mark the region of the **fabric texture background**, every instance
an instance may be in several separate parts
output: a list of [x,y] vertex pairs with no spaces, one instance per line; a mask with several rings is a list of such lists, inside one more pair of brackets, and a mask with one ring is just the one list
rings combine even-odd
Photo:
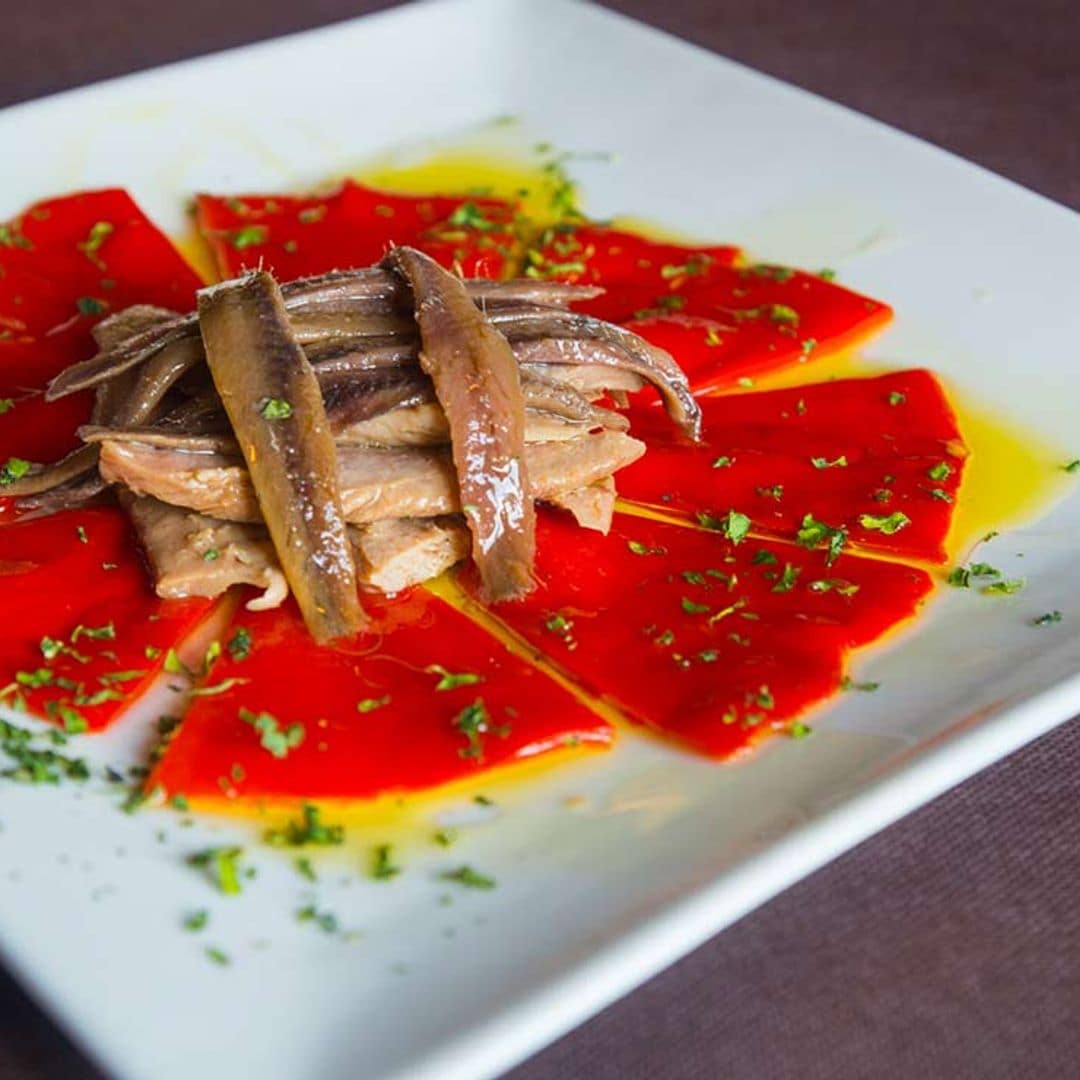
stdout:
[[[1076,719],[855,849],[738,923],[632,994],[511,1073],[510,1080],[710,1080],[714,1077],[896,1080],[1070,1077],[1080,1075],[1080,727]],[[817,0],[813,3],[615,0],[610,6],[920,136],[1080,210],[1080,5],[1074,0],[915,0]],[[181,5],[152,0],[4,0],[0,106],[83,83],[392,6],[360,0],[260,0],[187,0]],[[102,1080],[13,983],[0,972],[0,1080]]]

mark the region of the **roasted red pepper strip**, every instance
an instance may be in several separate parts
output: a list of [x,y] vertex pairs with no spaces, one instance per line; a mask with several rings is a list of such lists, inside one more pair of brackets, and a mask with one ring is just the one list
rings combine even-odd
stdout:
[[750,517],[756,530],[793,539],[807,514],[833,528],[843,527],[854,545],[903,557],[941,562],[946,560],[945,542],[964,470],[966,451],[952,410],[933,374],[924,370],[911,370],[868,379],[851,379],[766,392],[702,398],[704,442],[694,447],[681,442],[659,409],[641,406],[632,410],[631,431],[649,445],[648,454],[618,475],[619,491],[624,497],[692,517],[703,512],[716,517],[733,509]]
[[697,393],[736,385],[738,380],[851,347],[885,325],[893,314],[888,306],[831,283],[821,277],[785,267],[740,264],[737,248],[680,246],[650,241],[630,233],[590,225],[557,229],[545,234],[546,243],[528,255],[534,274],[574,282],[605,285],[607,294],[576,306],[602,318],[623,323],[676,357]]
[[[281,610],[240,613],[222,639],[226,647],[206,683],[207,696],[197,697],[147,784],[189,797],[359,799],[387,792],[414,790],[481,774],[487,769],[569,745],[608,745],[612,730],[553,681],[512,654],[472,622],[424,590],[416,589],[394,600],[365,595],[364,604],[374,620],[374,631],[331,649],[315,646],[291,602]],[[296,745],[275,746],[274,731],[286,734],[294,723],[302,732]],[[246,656],[235,635],[242,626],[250,643]]]
[[162,601],[156,597],[137,554],[136,541],[126,517],[116,509],[66,511],[49,518],[11,524],[0,529],[0,593],[11,616],[0,624],[0,681],[4,704],[49,717],[72,731],[101,729],[143,692],[163,666],[168,650],[191,632],[212,607],[208,600]]
[[383,192],[347,179],[339,190],[324,197],[260,196],[225,197],[203,194],[197,199],[197,220],[200,231],[209,242],[223,278],[234,276],[243,268],[262,265],[282,281],[336,269],[366,267],[381,260],[392,244],[414,246],[448,267],[459,265],[464,276],[499,278],[518,245],[512,227],[516,206],[498,199],[455,196],[412,196]]
[[[0,589],[10,617],[0,629],[0,682],[7,705],[21,704],[74,730],[102,728],[146,688],[168,651],[208,613],[208,601],[162,602],[154,595],[125,515],[116,510],[89,510],[0,527]],[[77,395],[46,404],[40,392],[52,375],[95,351],[89,330],[100,318],[137,302],[182,310],[191,309],[200,281],[174,248],[122,190],[103,190],[43,201],[0,228],[0,397],[6,399],[0,419],[0,462],[54,460],[78,444],[73,430],[88,418],[90,395]]]
[[[568,518],[544,514],[538,530],[537,578],[544,584],[526,598],[500,605],[491,613],[540,650],[585,688],[613,702],[631,719],[716,757],[727,757],[768,731],[787,729],[792,719],[839,688],[846,653],[913,615],[933,586],[929,575],[918,569],[845,555],[827,567],[822,553],[748,538],[736,545],[717,534],[618,513],[609,537],[577,528]],[[460,576],[474,591],[474,575],[467,567]]]
[[57,459],[78,443],[73,431],[89,416],[91,396],[87,393],[47,404],[39,392],[63,368],[94,353],[90,328],[108,314],[140,302],[186,311],[191,309],[200,280],[161,232],[147,219],[124,190],[111,189],[77,194],[37,203],[16,219],[0,226],[0,396],[7,410],[0,413],[0,463],[11,457],[40,462]]

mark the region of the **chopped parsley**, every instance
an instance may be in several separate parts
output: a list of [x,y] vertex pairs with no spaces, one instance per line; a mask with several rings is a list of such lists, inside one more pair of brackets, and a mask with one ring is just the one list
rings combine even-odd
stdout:
[[326,934],[334,934],[339,930],[338,918],[330,912],[319,912],[314,904],[300,908],[296,913],[296,920],[300,923],[311,923]]
[[111,621],[99,627],[88,627],[81,624],[77,625],[70,636],[70,641],[74,644],[81,637],[86,637],[95,640],[116,640],[115,624]]
[[697,253],[689,256],[684,264],[665,264],[660,267],[660,276],[665,280],[673,280],[681,277],[698,276],[704,273],[712,261],[711,257],[703,253]]
[[709,605],[697,603],[686,597],[681,597],[681,606],[684,613],[689,614],[703,614],[709,612]]
[[733,466],[734,459],[728,456],[720,456],[713,460],[711,467],[713,468],[727,468]]
[[807,513],[803,518],[796,536],[796,542],[801,546],[811,550],[824,545],[827,549],[826,565],[831,567],[843,550],[848,534],[845,526],[831,526],[814,518],[813,514]]
[[831,461],[823,457],[811,457],[811,463],[814,468],[820,470],[837,467],[847,467],[848,463],[847,459],[845,455],[841,455]]
[[315,804],[305,803],[301,809],[302,817],[299,822],[291,821],[280,829],[270,829],[265,835],[266,842],[272,846],[283,847],[324,846],[337,846],[344,842],[345,831],[342,825],[323,823],[320,810]]
[[31,462],[17,457],[10,457],[0,468],[0,485],[9,485],[26,476],[31,467]]
[[[260,745],[274,757],[280,759],[286,758],[290,751],[298,747],[304,740],[306,732],[302,724],[292,723],[283,728],[275,716],[267,712],[255,713],[245,708],[239,708],[239,719],[252,726],[260,736]],[[235,683],[237,680],[225,680],[225,684]]]
[[961,588],[966,588],[970,587],[971,572],[963,566],[957,566],[951,570],[946,579],[948,584],[954,587]]
[[1063,618],[1062,612],[1058,610],[1053,610],[1037,617],[1031,620],[1032,625],[1038,627],[1042,627],[1056,624],[1061,622]]
[[382,844],[374,847],[371,869],[371,878],[382,881],[390,880],[402,873],[402,868],[393,861],[391,844]]
[[509,725],[493,725],[483,699],[478,697],[474,702],[461,710],[453,720],[454,727],[466,738],[468,745],[458,751],[461,757],[483,760],[483,737],[491,733],[501,738],[507,737],[510,732]]
[[778,561],[775,555],[766,549],[759,549],[755,554],[751,561],[752,565],[774,565]]
[[15,407],[15,401],[11,398],[0,398],[0,415],[6,414],[9,411]]
[[891,391],[888,395],[888,404],[895,407],[906,403],[906,396],[904,393],[897,391]]
[[790,563],[785,563],[783,571],[780,578],[772,587],[772,592],[777,593],[782,593],[791,591],[794,587],[802,570],[794,566]]
[[452,673],[440,665],[434,663],[425,669],[427,673],[439,675],[439,680],[435,687],[436,691],[447,691],[456,689],[460,687],[474,685],[482,681],[482,676],[470,672]]
[[205,909],[201,909],[190,913],[185,917],[183,923],[184,929],[193,932],[201,931],[208,925],[209,919],[209,912]]
[[97,221],[92,226],[85,240],[78,242],[75,247],[96,265],[101,266],[102,264],[98,254],[106,239],[116,230],[112,222],[102,221]]
[[1061,466],[1062,470],[1071,474],[1080,471],[1080,458],[1074,459]]
[[448,219],[448,223],[452,226],[470,228],[479,231],[488,231],[498,228],[497,224],[486,217],[483,211],[475,202],[468,201],[459,205],[452,213]]
[[668,552],[662,547],[657,547],[651,548],[641,542],[634,540],[628,540],[627,547],[633,554],[642,556],[649,555],[664,555]]
[[212,962],[219,966],[229,966],[231,963],[231,958],[224,951],[217,947],[211,946],[207,946],[204,951],[205,956]]
[[242,891],[240,861],[243,855],[243,848],[236,846],[212,847],[191,855],[187,859],[188,864],[204,870],[211,882],[225,895],[239,895]]
[[946,462],[942,461],[930,468],[926,473],[931,480],[940,481],[947,479],[953,472],[953,467]]
[[789,326],[794,327],[799,325],[800,318],[797,312],[789,306],[775,303],[768,307],[768,317],[771,322],[783,326]]
[[879,689],[881,683],[877,682],[859,682],[853,681],[849,676],[844,676],[841,682],[841,690],[846,691],[873,692]]
[[272,421],[284,420],[290,418],[293,414],[293,409],[291,403],[284,399],[276,398],[269,398],[262,406],[260,410],[261,415],[266,419]]
[[751,522],[750,518],[746,515],[734,510],[729,510],[722,519],[700,511],[696,516],[698,524],[705,528],[715,531],[721,531],[726,538],[736,545],[742,541],[749,532]]
[[268,227],[264,225],[249,225],[233,232],[229,238],[229,243],[237,250],[242,250],[265,243],[268,238]]
[[492,877],[479,872],[468,865],[462,865],[456,869],[444,872],[439,875],[441,880],[455,882],[469,888],[484,890],[490,890],[496,887],[496,880]]
[[236,661],[244,661],[249,657],[252,646],[252,638],[249,630],[244,627],[237,627],[232,636],[229,640],[226,647],[231,657]]
[[802,721],[796,720],[791,723],[787,729],[787,733],[791,738],[796,739],[804,738],[812,734],[813,729]]
[[378,698],[368,698],[360,700],[357,704],[357,711],[363,714],[370,713],[386,706],[391,702],[391,695],[388,694]]
[[877,531],[887,535],[893,535],[911,523],[909,518],[901,510],[887,516],[880,516],[863,513],[859,517],[859,524],[868,531]]
[[972,578],[1002,578],[1002,572],[986,562],[974,562],[969,567],[957,566],[948,574],[947,581],[952,587],[965,588],[970,587]]
[[103,301],[94,297],[79,297],[76,301],[76,307],[80,314],[87,316],[92,316],[104,313],[109,306]]
[[[86,781],[91,774],[84,759],[65,756],[50,747],[42,747],[35,744],[37,740],[47,736],[0,719],[0,753],[10,764],[0,771],[0,776],[20,783],[57,785],[63,780]],[[0,698],[5,698],[14,691],[17,695],[17,687],[13,685],[0,690]],[[20,698],[16,697],[12,707],[18,707]],[[58,732],[52,732],[59,740],[65,738]]]
[[984,594],[995,595],[1012,595],[1022,590],[1026,584],[1026,580],[1022,578],[1015,579],[996,581],[983,586],[981,590]]
[[814,592],[825,593],[835,590],[840,596],[849,597],[857,594],[861,586],[841,579],[819,579],[809,583],[808,588]]

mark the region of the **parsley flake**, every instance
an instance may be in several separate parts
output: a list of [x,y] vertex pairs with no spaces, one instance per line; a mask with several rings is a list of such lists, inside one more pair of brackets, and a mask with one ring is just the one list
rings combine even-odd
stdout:
[[1037,617],[1031,620],[1031,625],[1038,627],[1042,627],[1060,623],[1063,618],[1062,612],[1058,610],[1053,610]]
[[1021,578],[993,582],[982,587],[981,591],[985,594],[992,595],[1012,595],[1022,590],[1026,584],[1026,580]]
[[893,535],[911,523],[907,515],[900,511],[887,516],[880,516],[863,513],[859,517],[859,524],[868,531],[877,531],[887,535]]
[[[238,714],[241,721],[253,727],[260,736],[260,745],[274,757],[280,759],[286,758],[290,752],[303,742],[306,734],[305,728],[299,723],[294,723],[282,728],[277,718],[268,712],[255,713],[245,708],[240,708]],[[235,684],[236,680],[226,680],[222,686]],[[215,692],[219,692],[215,686]]]
[[841,553],[848,537],[847,529],[843,526],[834,527],[814,518],[813,514],[807,513],[803,518],[796,536],[796,542],[801,546],[811,550],[823,545],[827,547],[826,565],[831,567]]
[[233,232],[229,238],[229,243],[237,250],[242,250],[263,244],[267,241],[269,231],[266,225],[249,225]]
[[392,879],[402,873],[402,868],[394,863],[392,857],[392,847],[388,844],[382,844],[374,847],[371,870],[371,877],[376,880],[384,881]]
[[188,864],[204,870],[211,882],[225,895],[239,895],[242,891],[240,861],[243,855],[243,848],[236,846],[228,847],[212,847],[190,855],[187,860]]
[[305,803],[301,809],[302,818],[299,822],[289,821],[280,829],[272,829],[267,831],[264,838],[269,845],[280,847],[327,846],[337,846],[344,842],[345,831],[342,825],[323,823],[320,810],[315,804]]
[[201,909],[190,913],[184,918],[183,925],[185,930],[195,932],[202,930],[208,925],[209,919],[209,913],[206,909]]
[[474,685],[482,681],[482,676],[470,672],[452,673],[440,665],[434,664],[429,666],[424,670],[428,673],[439,675],[440,679],[435,687],[436,691],[447,691],[456,689],[460,687]]
[[496,887],[496,880],[492,877],[481,873],[467,865],[462,865],[456,869],[444,872],[439,875],[441,880],[455,882],[469,888],[484,890],[490,890]]
[[859,682],[853,681],[849,676],[844,676],[841,682],[841,690],[846,691],[873,692],[880,688],[880,682]]
[[252,637],[249,630],[242,626],[236,628],[226,647],[231,657],[236,661],[244,661],[249,657],[252,646]]
[[272,421],[276,421],[290,418],[293,414],[293,409],[291,404],[287,400],[278,398],[269,398],[262,406],[260,410],[261,415],[266,419]]
[[468,745],[459,750],[459,755],[464,758],[483,759],[483,737],[491,733],[501,738],[507,737],[510,732],[509,725],[493,725],[483,699],[477,698],[474,702],[461,710],[453,720],[454,727],[466,738]]
[[370,713],[386,706],[391,702],[391,695],[388,694],[378,698],[369,698],[363,699],[356,704],[357,711],[363,714]]
[[782,593],[791,591],[794,587],[802,570],[789,563],[785,563],[781,577],[773,586],[771,591],[775,593]]
[[31,467],[31,462],[17,457],[10,457],[0,468],[0,485],[7,486],[27,475]]

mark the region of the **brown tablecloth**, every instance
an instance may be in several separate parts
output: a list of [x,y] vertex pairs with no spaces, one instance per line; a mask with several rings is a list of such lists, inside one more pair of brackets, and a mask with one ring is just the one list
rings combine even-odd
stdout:
[[[1080,725],[1075,720],[856,849],[748,917],[642,988],[513,1072],[512,1079],[711,1080],[715,1078],[968,1078],[1080,1076]],[[947,0],[907,3],[896,0],[748,0],[718,4],[698,0],[618,0],[612,6],[936,142],[1075,208],[1080,208],[1080,3],[1076,0]],[[0,49],[0,106],[105,77],[390,6],[361,0],[263,0],[260,4],[207,0],[164,4],[150,0],[4,0]],[[0,972],[0,1080],[90,1080],[98,1075]],[[0,168],[18,168],[0,151]]]

